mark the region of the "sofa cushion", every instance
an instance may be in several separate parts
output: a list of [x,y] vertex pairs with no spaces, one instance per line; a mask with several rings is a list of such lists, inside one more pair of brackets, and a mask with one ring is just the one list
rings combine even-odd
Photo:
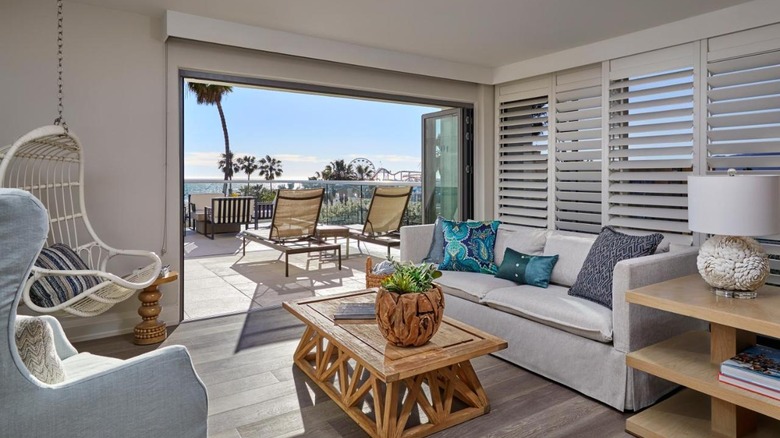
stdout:
[[545,229],[519,228],[508,229],[501,227],[497,233],[494,252],[495,256],[495,262],[498,267],[502,264],[506,248],[510,248],[518,252],[530,255],[542,255],[549,231]]
[[494,251],[496,234],[500,221],[490,221],[486,222],[474,221],[459,222],[447,220],[442,220],[445,242],[444,257],[442,262],[439,266],[440,270],[479,272],[493,274],[498,271],[494,259]]
[[500,288],[489,291],[482,300],[482,303],[502,311],[512,314],[589,339],[601,342],[612,342],[612,311],[598,304],[580,298],[569,296],[565,287],[554,285],[550,285],[547,289],[543,289],[527,285],[504,288]]
[[615,265],[620,261],[653,254],[664,237],[659,233],[642,236],[630,235],[618,232],[610,227],[604,227],[594,243],[576,280],[569,291],[569,295],[580,297],[598,303],[612,310],[612,290],[613,276]]
[[516,283],[490,275],[477,273],[456,271],[442,271],[442,276],[436,279],[435,283],[442,287],[443,292],[477,303],[492,289],[516,286]]
[[511,248],[507,248],[503,262],[500,266],[498,272],[495,276],[499,278],[503,278],[519,284],[526,284],[547,289],[553,268],[559,257],[558,255],[552,256],[544,256],[524,254],[516,251]]
[[559,255],[559,259],[553,270],[551,278],[551,282],[563,286],[570,286],[574,284],[594,241],[597,236],[579,236],[565,235],[554,232],[547,237],[543,253],[545,256]]

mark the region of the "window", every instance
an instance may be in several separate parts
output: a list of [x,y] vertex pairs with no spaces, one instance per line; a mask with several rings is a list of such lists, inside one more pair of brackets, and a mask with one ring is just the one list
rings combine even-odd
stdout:
[[[706,160],[708,173],[722,173],[733,167],[741,174],[780,174],[780,47],[776,37],[780,27],[775,25],[711,39],[709,43],[707,70],[707,127]],[[780,236],[765,236],[759,240],[770,255],[770,266],[772,273],[768,282],[780,286]]]
[[602,221],[602,120],[601,65],[579,71],[556,75],[555,106],[555,229],[593,233],[600,232]]
[[548,209],[548,96],[542,96],[499,103],[498,190],[498,218],[504,223],[537,227],[547,227]]
[[[608,223],[618,228],[629,230],[662,232],[671,243],[692,244],[692,234],[687,227],[687,176],[693,174],[694,71],[691,56],[680,62],[675,57],[668,62],[654,62],[631,68],[624,72],[611,70],[609,90],[609,196]],[[639,55],[649,60],[653,55]]]

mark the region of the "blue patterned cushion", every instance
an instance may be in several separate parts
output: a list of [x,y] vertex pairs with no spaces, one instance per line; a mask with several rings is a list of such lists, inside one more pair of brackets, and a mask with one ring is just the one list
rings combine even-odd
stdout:
[[[96,276],[47,276],[40,279],[33,284],[30,291],[30,297],[35,304],[42,307],[54,307],[101,283],[101,279]],[[73,250],[64,244],[55,244],[50,247],[42,249],[35,263],[37,267],[50,270],[88,270],[89,268]]]
[[499,221],[485,222],[472,221],[464,222],[458,222],[447,220],[442,221],[445,244],[443,261],[439,266],[440,270],[477,272],[494,274],[498,271],[494,261],[494,247]]
[[503,261],[498,270],[496,277],[506,279],[521,284],[527,284],[533,286],[544,288],[548,287],[553,268],[557,262],[559,257],[558,255],[546,256],[534,256],[521,253],[510,248],[507,248],[504,255]]
[[663,239],[663,235],[659,233],[643,236],[628,235],[616,231],[609,227],[604,227],[591,248],[575,281],[567,294],[593,301],[612,310],[612,288],[614,268],[617,263],[624,260],[653,254],[660,243]]

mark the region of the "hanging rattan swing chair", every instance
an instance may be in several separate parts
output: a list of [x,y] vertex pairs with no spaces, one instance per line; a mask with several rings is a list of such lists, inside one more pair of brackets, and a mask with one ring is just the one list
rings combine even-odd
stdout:
[[[69,270],[44,269],[35,265],[24,288],[23,297],[25,304],[34,311],[41,313],[63,312],[82,317],[96,316],[104,312],[114,305],[132,296],[134,292],[150,285],[158,276],[161,269],[161,260],[155,253],[147,251],[115,249],[104,243],[96,234],[89,220],[85,206],[84,185],[84,165],[81,145],[77,137],[70,132],[62,117],[62,2],[58,0],[59,96],[59,116],[54,125],[37,128],[18,139],[13,145],[0,148],[0,187],[21,189],[29,192],[38,198],[48,210],[50,228],[46,245],[63,244],[74,250],[89,269]],[[73,296],[57,293],[45,306],[31,298],[31,289],[34,283],[56,276],[64,277],[65,282],[73,283],[91,276],[89,284],[97,284]],[[108,261],[117,256],[128,256],[134,258],[133,262],[143,267],[124,277],[108,271]]]

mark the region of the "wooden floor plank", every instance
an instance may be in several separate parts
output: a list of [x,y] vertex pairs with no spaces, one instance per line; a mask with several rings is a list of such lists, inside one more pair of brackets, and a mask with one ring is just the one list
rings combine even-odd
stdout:
[[[162,345],[182,344],[186,346],[192,355],[196,370],[208,389],[210,401],[209,436],[213,438],[334,437],[362,438],[367,436],[351,419],[299,370],[293,366],[292,356],[304,328],[281,308],[245,315],[235,315],[185,323],[169,330],[169,338]],[[492,356],[475,358],[472,364],[488,396],[492,409],[490,413],[433,435],[437,437],[590,437],[621,438],[630,436],[624,432],[625,419],[631,415],[619,412],[556,383]],[[153,350],[159,346],[134,346],[131,334],[75,344],[78,350],[125,359]]]

